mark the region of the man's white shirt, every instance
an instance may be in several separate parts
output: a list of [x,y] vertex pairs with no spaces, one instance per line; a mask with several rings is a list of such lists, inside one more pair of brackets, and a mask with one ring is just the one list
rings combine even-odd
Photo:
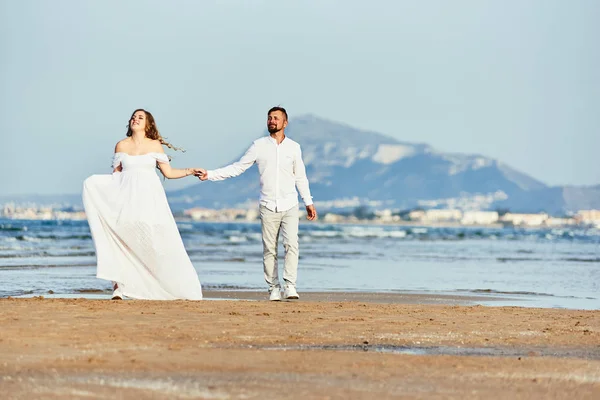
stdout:
[[300,145],[286,136],[279,145],[271,135],[255,140],[239,161],[222,168],[207,171],[208,180],[217,181],[238,176],[256,163],[260,174],[260,203],[272,211],[282,212],[298,206],[298,191],[306,207],[313,204],[302,156]]

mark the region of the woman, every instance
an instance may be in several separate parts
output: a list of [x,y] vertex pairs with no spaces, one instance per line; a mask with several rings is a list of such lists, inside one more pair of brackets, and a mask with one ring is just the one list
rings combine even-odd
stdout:
[[84,180],[83,203],[96,249],[97,261],[97,278],[113,281],[113,299],[121,299],[125,296],[138,299],[161,300],[183,299],[202,300],[202,291],[198,276],[187,254],[171,211],[160,179],[155,171],[157,166],[166,178],[176,179],[194,175],[198,170],[189,168],[183,169],[172,168],[162,146],[176,149],[161,137],[151,113],[140,108],[131,115],[126,138],[117,143],[113,160],[113,174],[94,175]]

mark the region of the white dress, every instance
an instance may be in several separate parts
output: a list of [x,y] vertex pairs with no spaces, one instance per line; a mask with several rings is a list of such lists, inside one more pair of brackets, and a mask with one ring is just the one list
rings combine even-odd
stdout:
[[168,157],[163,153],[151,153],[133,156],[125,153],[114,153],[113,168],[122,165],[122,172],[102,175],[93,175],[85,180],[83,190],[83,203],[96,249],[98,278],[117,282],[125,296],[138,299],[159,300],[170,300],[179,299],[202,300],[201,285],[197,274],[185,249],[166,197],[161,181],[156,172],[157,162],[168,163]]

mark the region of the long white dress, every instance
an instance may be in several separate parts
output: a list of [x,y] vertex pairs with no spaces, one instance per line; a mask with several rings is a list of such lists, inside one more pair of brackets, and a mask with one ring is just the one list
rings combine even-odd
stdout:
[[96,249],[98,278],[117,282],[125,296],[137,299],[160,300],[170,300],[179,299],[202,300],[202,290],[198,276],[185,249],[166,197],[161,181],[156,171],[157,163],[169,163],[168,157],[163,153],[151,153],[133,156],[125,153],[114,153],[113,168],[122,165],[122,172],[100,175],[93,175],[85,180],[83,190],[83,203]]

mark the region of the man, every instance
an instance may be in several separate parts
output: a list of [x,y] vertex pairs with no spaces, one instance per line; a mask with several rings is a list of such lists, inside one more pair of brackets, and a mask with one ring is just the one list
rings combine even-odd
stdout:
[[314,220],[318,217],[312,199],[302,157],[300,145],[284,135],[288,122],[287,111],[281,107],[272,107],[268,113],[267,127],[270,135],[255,140],[239,161],[225,167],[213,170],[200,170],[199,179],[217,181],[238,176],[256,163],[259,169],[261,190],[260,197],[260,212],[262,232],[264,277],[269,287],[270,301],[281,301],[281,291],[277,261],[277,248],[279,232],[281,230],[285,252],[284,268],[283,273],[285,299],[299,299],[296,289],[296,283],[299,253],[298,236],[299,215],[298,204],[298,191],[306,207],[308,220]]

